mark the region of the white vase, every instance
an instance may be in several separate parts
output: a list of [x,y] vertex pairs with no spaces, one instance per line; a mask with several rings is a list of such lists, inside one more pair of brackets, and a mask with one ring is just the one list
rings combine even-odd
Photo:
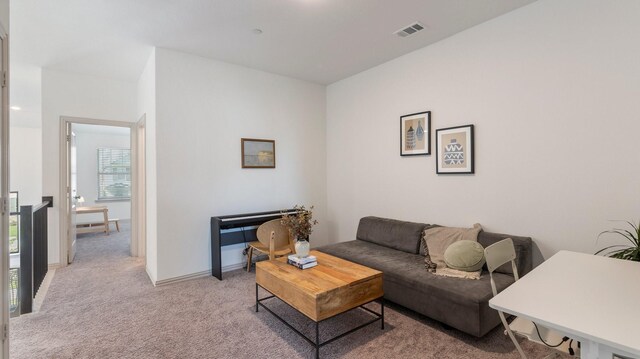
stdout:
[[295,244],[295,251],[297,256],[302,258],[308,256],[310,247],[309,241],[303,239],[301,240],[297,240]]

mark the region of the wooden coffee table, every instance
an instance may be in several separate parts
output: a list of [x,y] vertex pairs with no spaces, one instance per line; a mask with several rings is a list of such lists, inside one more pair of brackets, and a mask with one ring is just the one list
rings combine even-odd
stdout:
[[[342,337],[377,321],[381,321],[381,329],[384,329],[384,306],[382,276],[382,272],[317,251],[311,251],[311,255],[317,256],[318,266],[308,269],[302,270],[286,263],[286,256],[275,260],[258,262],[256,266],[256,313],[261,306],[310,343],[316,347],[316,357],[319,357],[319,348]],[[373,319],[335,337],[320,343],[319,338],[319,324],[326,319],[359,307],[374,315]],[[263,304],[263,301],[277,297],[315,322],[315,340],[309,338]],[[380,299],[381,309],[380,314],[363,306],[377,299]],[[274,295],[263,298],[258,298],[258,290],[260,286]]]

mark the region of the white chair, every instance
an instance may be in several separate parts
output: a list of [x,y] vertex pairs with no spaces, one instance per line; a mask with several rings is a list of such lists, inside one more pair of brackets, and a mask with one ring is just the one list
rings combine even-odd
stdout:
[[[559,333],[541,326],[537,327],[533,322],[523,318],[517,317],[509,324],[506,320],[504,313],[498,310],[499,316],[505,328],[505,332],[511,339],[523,359],[527,358],[515,337],[514,333],[527,337],[528,339],[541,344],[545,344],[550,342],[554,343],[561,342],[555,348],[568,350],[569,346],[563,336]],[[507,238],[501,241],[487,247],[484,250],[486,262],[489,272],[492,291],[494,296],[497,295],[497,288],[493,276],[493,272],[499,267],[511,261],[512,269],[515,281],[519,280],[518,270],[515,263],[516,255],[514,246],[511,238]],[[546,338],[543,341],[542,337]],[[548,347],[553,347],[547,344]]]

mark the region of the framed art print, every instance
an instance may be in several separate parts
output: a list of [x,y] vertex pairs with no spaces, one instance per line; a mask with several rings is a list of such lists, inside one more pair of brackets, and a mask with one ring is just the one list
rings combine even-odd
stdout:
[[431,132],[430,111],[429,111],[400,116],[400,136],[401,156],[430,155],[431,153]]
[[466,125],[457,127],[445,128],[436,130],[436,170],[437,174],[474,174],[474,125]]
[[242,168],[275,168],[275,140],[254,139],[242,138],[241,141]]

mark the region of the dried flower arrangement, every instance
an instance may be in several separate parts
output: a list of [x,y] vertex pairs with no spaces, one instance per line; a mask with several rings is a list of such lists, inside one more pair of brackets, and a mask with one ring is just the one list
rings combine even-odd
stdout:
[[289,214],[282,211],[282,216],[281,223],[288,228],[293,237],[299,240],[308,240],[309,236],[312,232],[312,226],[318,224],[317,220],[313,220],[313,213],[314,205],[307,209],[303,206],[295,205],[294,209],[297,213]]

